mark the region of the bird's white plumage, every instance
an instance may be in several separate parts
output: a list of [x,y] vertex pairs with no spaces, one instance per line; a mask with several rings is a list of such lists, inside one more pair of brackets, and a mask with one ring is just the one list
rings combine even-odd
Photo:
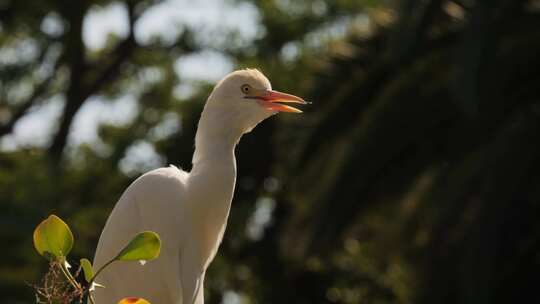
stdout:
[[95,267],[99,268],[111,258],[137,233],[144,230],[153,230],[161,236],[162,248],[160,257],[142,266],[138,263],[118,262],[111,264],[96,280],[107,287],[95,291],[96,304],[112,304],[127,296],[143,297],[156,304],[202,304],[204,275],[207,267],[215,255],[225,229],[233,195],[236,176],[236,165],[234,149],[242,134],[250,131],[261,121],[275,113],[244,97],[239,87],[246,83],[256,89],[270,90],[270,83],[266,77],[256,70],[241,70],[230,74],[217,84],[207,101],[200,120],[195,142],[195,153],[193,159],[193,169],[188,173],[173,166],[154,170],[145,174],[132,183],[123,194],[110,215],[101,235],[94,260]]

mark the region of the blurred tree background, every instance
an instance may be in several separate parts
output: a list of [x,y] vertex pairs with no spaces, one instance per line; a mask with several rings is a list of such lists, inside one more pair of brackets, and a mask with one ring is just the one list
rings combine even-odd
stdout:
[[[534,278],[540,267],[540,0],[308,0],[231,0],[225,3],[232,8],[249,8],[256,16],[250,40],[231,29],[209,33],[180,21],[169,24],[170,36],[139,37],[136,30],[143,17],[168,2],[151,0],[41,1],[0,0],[0,233],[3,247],[0,265],[0,302],[5,303],[33,303],[31,283],[37,282],[46,265],[32,249],[32,228],[51,212],[60,215],[73,227],[77,241],[75,256],[92,256],[101,230],[112,207],[127,185],[145,170],[171,163],[189,170],[196,122],[213,82],[185,79],[175,60],[207,52],[218,52],[236,67],[257,67],[267,75],[275,88],[302,96],[314,102],[303,115],[279,115],[258,126],[237,148],[239,171],[238,184],[225,239],[206,279],[207,303],[508,303],[540,301]],[[97,98],[110,105],[128,98],[134,105],[132,112],[116,108],[125,119],[121,122],[101,121],[94,141],[78,142],[73,126],[82,108]],[[113,6],[124,12],[128,24],[125,34],[111,34],[102,46],[90,48],[83,39],[85,27],[98,26],[86,21],[92,12]],[[14,134],[18,124],[43,108],[59,108],[50,133],[35,142],[16,144]],[[151,160],[133,156],[152,153]]]

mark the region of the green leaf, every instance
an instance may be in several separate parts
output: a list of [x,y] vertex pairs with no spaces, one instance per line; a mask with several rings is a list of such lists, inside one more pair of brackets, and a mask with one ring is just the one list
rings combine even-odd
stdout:
[[67,224],[55,215],[50,215],[47,219],[41,222],[34,231],[33,237],[34,245],[39,254],[47,258],[53,257],[56,258],[64,257],[68,255],[72,248],[74,240],[73,234]]
[[94,275],[92,266],[91,262],[87,259],[86,258],[82,258],[80,261],[80,264],[84,274],[85,280],[90,283]]
[[161,245],[161,241],[159,237],[155,232],[150,231],[146,231],[140,233],[136,235],[122,251],[116,256],[115,260],[128,261],[132,261],[141,260],[145,261],[154,259],[158,257],[160,252]]
[[128,297],[119,301],[118,304],[150,304],[150,302],[142,298],[132,297]]

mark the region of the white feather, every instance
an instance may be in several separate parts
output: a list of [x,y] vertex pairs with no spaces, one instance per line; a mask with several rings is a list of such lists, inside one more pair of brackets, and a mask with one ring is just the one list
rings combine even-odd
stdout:
[[202,304],[205,271],[215,255],[224,234],[236,180],[236,165],[234,149],[242,134],[248,132],[260,122],[274,113],[243,98],[240,86],[246,83],[258,89],[270,89],[270,82],[257,70],[243,70],[234,72],[223,79],[216,87],[209,98],[202,113],[196,137],[196,147],[193,159],[193,169],[188,173],[173,166],[157,169],[145,174],[132,183],[122,195],[109,217],[101,235],[94,260],[96,269],[100,267],[119,252],[122,247],[137,233],[144,230],[156,231],[162,239],[162,248],[160,257],[142,266],[138,263],[114,262],[97,278],[107,288],[95,290],[96,303],[105,304],[117,303],[120,299],[128,296],[141,297],[158,304]]

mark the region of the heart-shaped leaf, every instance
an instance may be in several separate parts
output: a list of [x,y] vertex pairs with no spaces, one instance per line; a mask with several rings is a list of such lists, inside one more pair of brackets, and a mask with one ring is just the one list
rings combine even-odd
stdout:
[[132,261],[143,260],[145,261],[154,259],[158,257],[160,252],[161,245],[161,241],[159,237],[155,232],[150,231],[146,231],[140,233],[136,235],[122,251],[116,256],[115,260],[128,261]]
[[39,254],[48,258],[60,258],[68,255],[72,248],[74,240],[73,234],[67,224],[55,215],[51,215],[39,224],[34,231],[33,237],[34,245]]
[[128,297],[119,301],[118,304],[149,304],[151,303],[142,298],[132,297]]
[[92,266],[91,262],[87,259],[86,258],[82,258],[80,261],[80,264],[84,274],[85,280],[90,283],[94,275]]

